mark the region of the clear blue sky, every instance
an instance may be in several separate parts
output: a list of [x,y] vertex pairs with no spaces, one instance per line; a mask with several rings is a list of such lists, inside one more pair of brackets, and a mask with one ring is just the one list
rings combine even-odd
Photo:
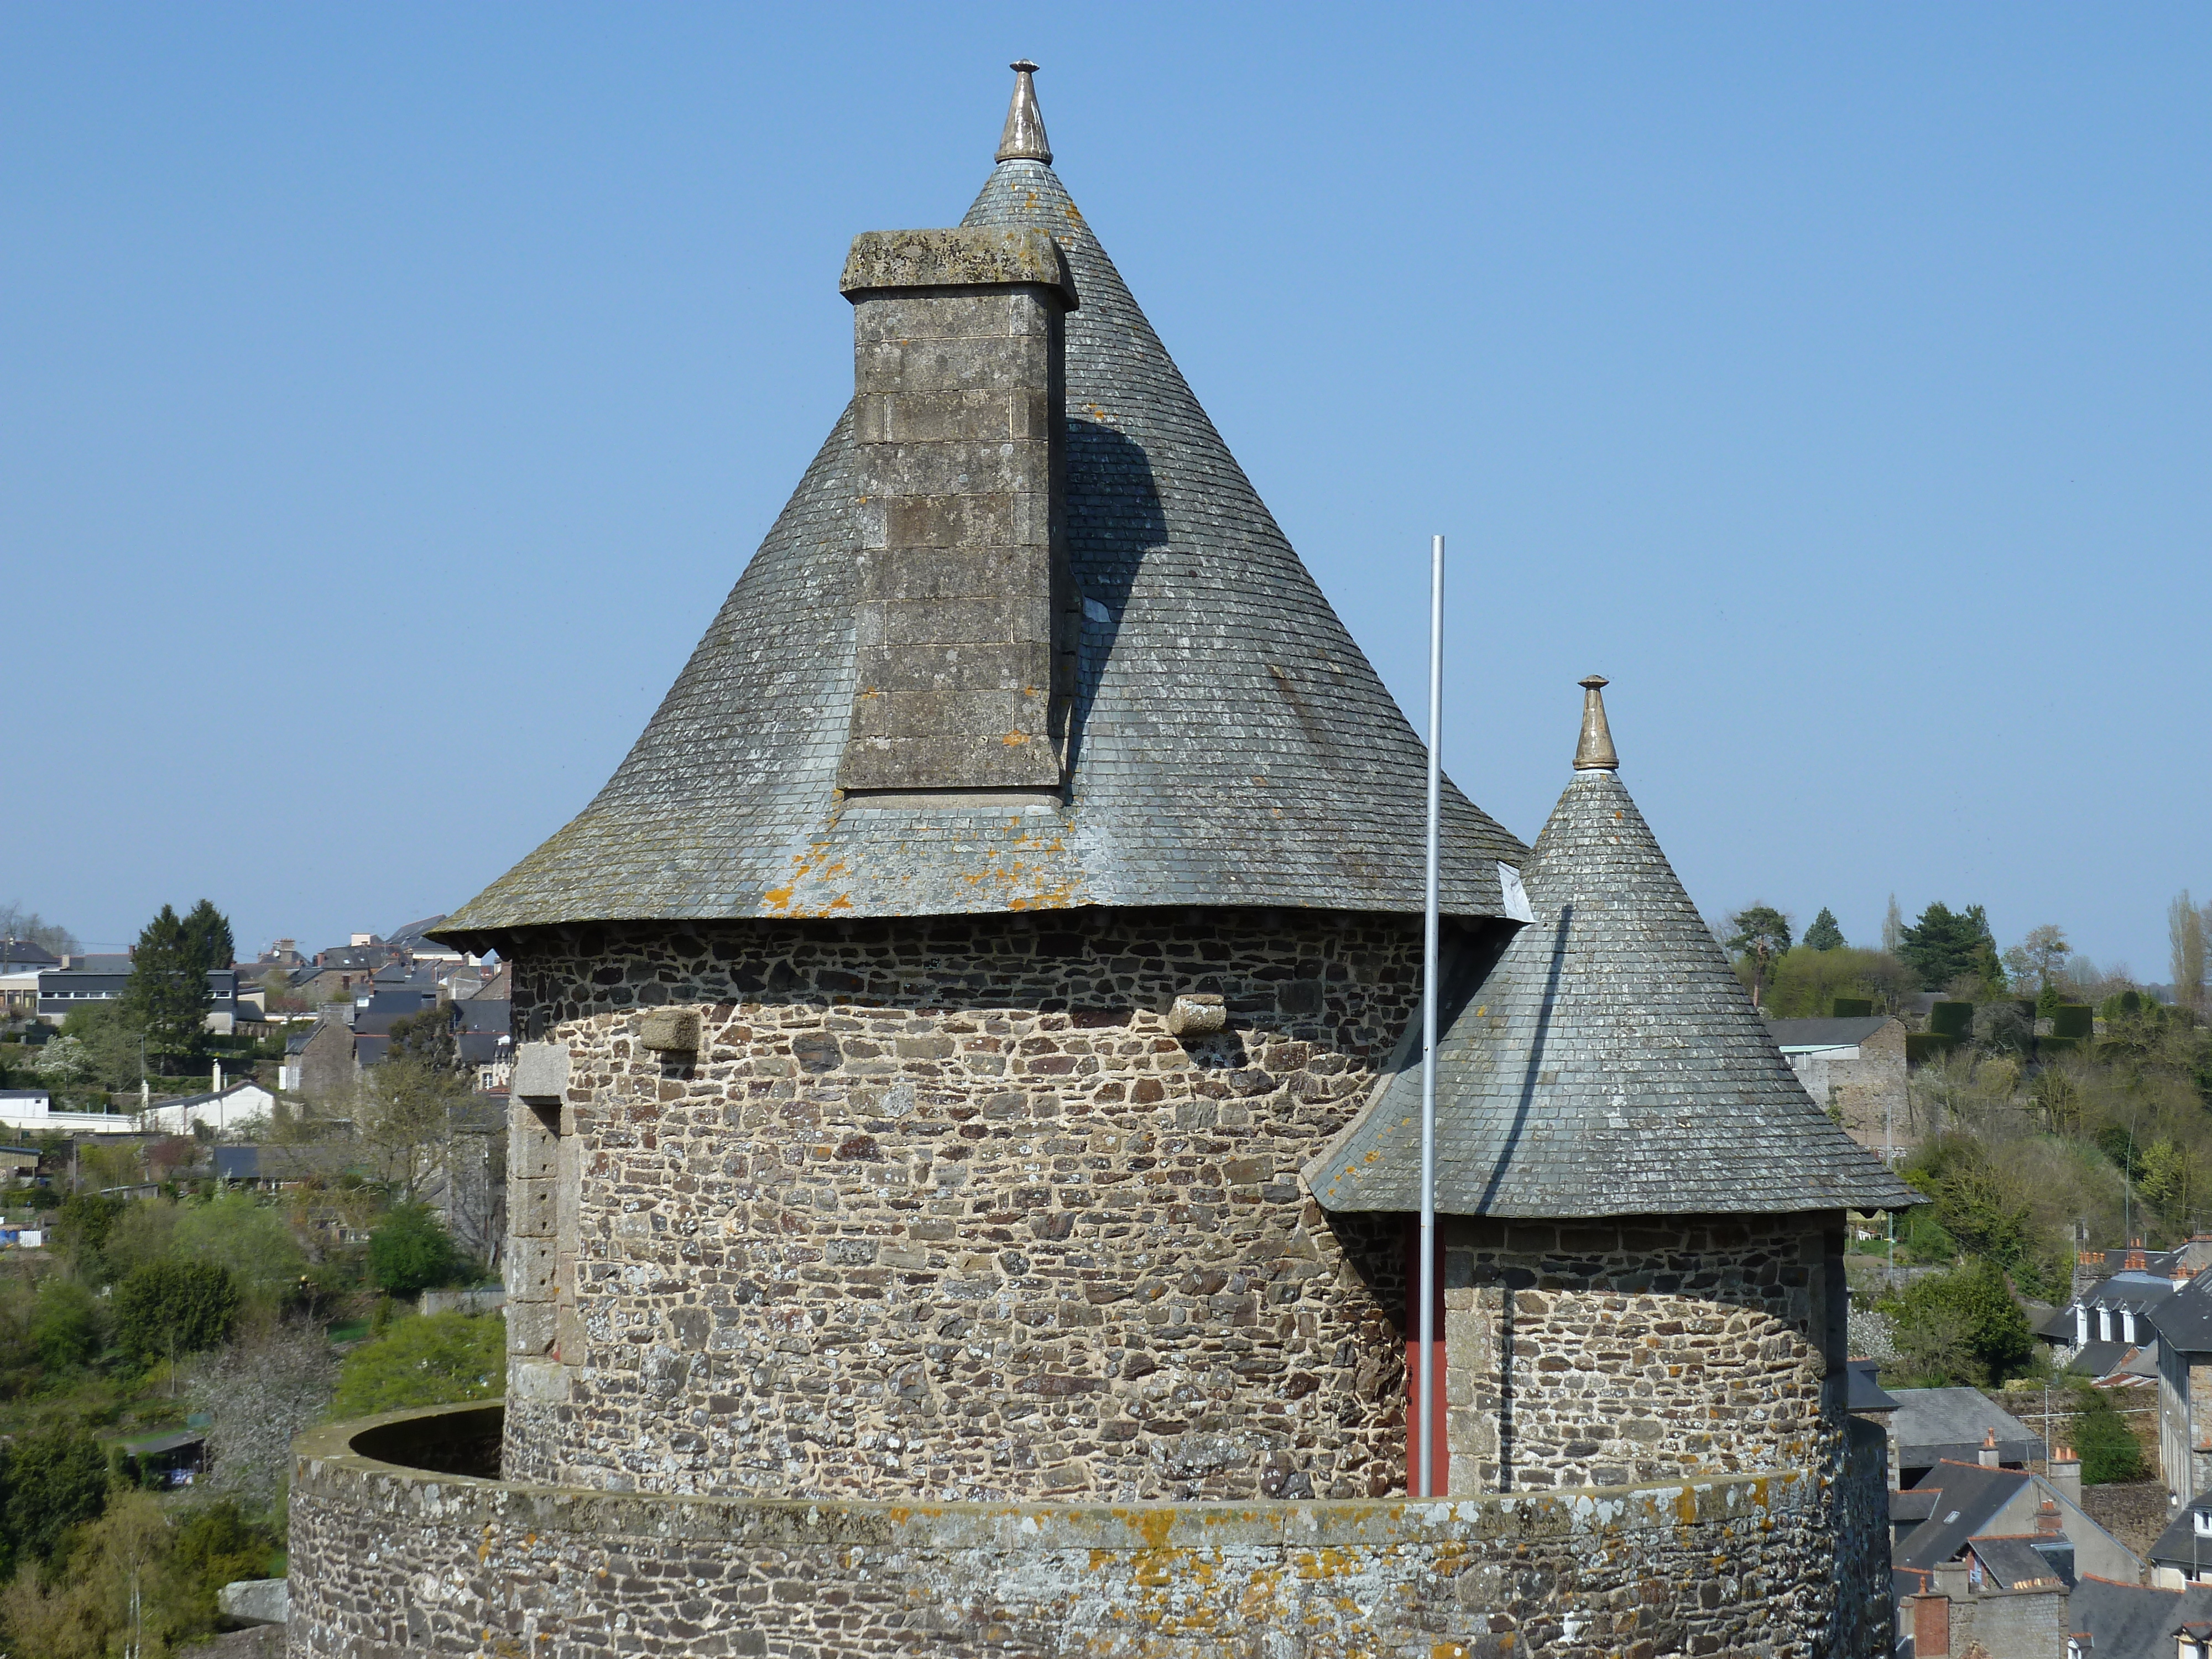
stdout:
[[2088,953],[2164,977],[2166,901],[2184,884],[2212,897],[2206,689],[2211,11],[2203,7],[825,8],[78,5],[0,8],[0,591],[13,646],[0,889],[95,941],[125,941],[160,903],[214,897],[250,949],[283,933],[313,946],[458,905],[586,802],[652,711],[849,393],[849,319],[834,280],[854,232],[955,222],[988,171],[1016,55],[1032,55],[1059,169],[1266,500],[1404,704],[1422,706],[1426,535],[1452,538],[1447,765],[1476,800],[1532,838],[1567,774],[1582,673],[1607,672],[1626,778],[1705,909],[1763,898],[1870,941],[1887,900],[1985,903],[2002,944],[2054,920]]

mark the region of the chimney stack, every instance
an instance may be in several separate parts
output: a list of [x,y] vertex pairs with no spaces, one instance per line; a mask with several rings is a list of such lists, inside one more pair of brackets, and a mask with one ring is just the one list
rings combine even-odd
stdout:
[[1984,1439],[1978,1454],[1979,1464],[1986,1468],[1995,1468],[1999,1466],[2000,1454],[1994,1429],[1985,1430]]
[[1063,252],[1044,230],[1006,228],[876,232],[855,239],[840,285],[855,313],[855,494],[862,500],[855,700],[838,781],[851,797],[924,792],[1059,792],[1063,782],[1066,708],[1073,689],[1075,595],[1066,558],[1064,518],[1064,316],[1078,301]]
[[2059,1445],[2052,1448],[2046,1466],[2046,1480],[2054,1491],[2062,1498],[2078,1506],[2081,1493],[2081,1465],[2076,1453],[2071,1446]]

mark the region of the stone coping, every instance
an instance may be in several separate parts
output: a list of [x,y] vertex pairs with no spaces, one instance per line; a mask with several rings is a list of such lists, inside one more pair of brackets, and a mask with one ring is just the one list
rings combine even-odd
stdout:
[[489,1525],[617,1539],[713,1539],[765,1545],[908,1545],[926,1535],[934,1547],[1130,1552],[1271,1548],[1297,1550],[1583,1538],[1720,1525],[1764,1527],[1818,1516],[1827,1482],[1807,1469],[1717,1477],[1674,1485],[1569,1489],[1437,1499],[1331,1500],[1167,1504],[914,1503],[622,1492],[540,1486],[409,1467],[357,1452],[354,1443],[376,1431],[418,1426],[426,1444],[451,1446],[495,1435],[503,1404],[476,1402],[398,1412],[313,1429],[295,1441],[295,1492],[354,1510],[382,1510],[443,1527]]

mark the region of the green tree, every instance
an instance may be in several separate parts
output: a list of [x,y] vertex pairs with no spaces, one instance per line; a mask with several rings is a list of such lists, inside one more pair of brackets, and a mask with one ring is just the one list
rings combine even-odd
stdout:
[[1843,947],[1846,942],[1835,917],[1828,908],[1823,907],[1807,930],[1802,941],[1804,945],[1814,951],[1825,952]]
[[306,1261],[281,1212],[246,1194],[233,1192],[179,1206],[170,1249],[178,1259],[222,1267],[243,1288],[266,1305],[280,1300],[295,1285]]
[[203,897],[182,920],[182,930],[187,945],[201,963],[204,972],[228,969],[234,964],[236,952],[234,935],[228,919],[216,909],[210,900]]
[[448,1313],[399,1320],[386,1334],[359,1347],[344,1360],[332,1413],[340,1419],[416,1406],[497,1398],[505,1389],[505,1323],[500,1316]]
[[1899,955],[1903,944],[1905,927],[1896,896],[1893,892],[1889,897],[1885,913],[1881,948],[1892,957]]
[[368,1259],[370,1277],[380,1287],[394,1295],[413,1295],[424,1289],[450,1283],[461,1273],[464,1266],[450,1236],[428,1208],[417,1205],[403,1205],[392,1210],[370,1234]]
[[368,1069],[361,1079],[356,1116],[360,1137],[380,1179],[405,1203],[411,1203],[447,1164],[452,1140],[452,1114],[469,1102],[470,1089],[455,1070],[423,1060],[418,1054],[404,1051]]
[[100,1303],[83,1285],[73,1279],[56,1275],[46,1278],[38,1287],[28,1331],[40,1363],[51,1370],[67,1370],[88,1364],[103,1346],[103,1321]]
[[1919,974],[1923,989],[1942,990],[1963,975],[1985,977],[1996,957],[1983,907],[1977,905],[1955,913],[1940,901],[1929,904],[1917,924],[1905,928],[1897,954]]
[[14,1559],[51,1559],[70,1528],[97,1517],[106,1506],[108,1491],[107,1458],[96,1441],[81,1428],[64,1425],[33,1433],[18,1440],[7,1456],[4,1480],[5,1500],[0,1516]]
[[1904,1293],[1896,1318],[1900,1333],[1921,1326],[1953,1341],[1971,1364],[1975,1381],[1994,1384],[2020,1373],[2029,1363],[2033,1346],[2032,1332],[2002,1271],[1993,1261],[1978,1258],[1950,1273],[1919,1279]]
[[2147,1477],[2140,1443],[2103,1391],[2089,1386],[2076,1391],[2076,1410],[2069,1423],[2075,1449],[2081,1462],[2081,1480],[2087,1485],[2134,1481]]
[[113,1297],[118,1339],[126,1351],[142,1360],[180,1357],[216,1346],[227,1340],[241,1302],[239,1285],[228,1268],[215,1264],[162,1260],[137,1268],[116,1287]]
[[1759,1005],[1771,961],[1790,950],[1792,939],[1790,925],[1786,916],[1771,906],[1755,902],[1726,919],[1731,935],[1725,942],[1727,947],[1750,959],[1753,969],[1752,990],[1754,1005]]
[[205,1017],[213,1004],[204,952],[204,941],[190,936],[172,907],[166,905],[142,933],[132,954],[132,969],[120,1000],[126,1018],[143,1033],[149,1053],[173,1063],[198,1055],[204,1042]]
[[[1778,1018],[1826,1018],[1838,996],[1870,998],[1880,1010],[1893,1010],[1905,995],[1917,988],[1917,976],[1903,963],[1882,952],[1841,945],[1825,951],[1802,945],[1773,960],[1762,1006]],[[1749,963],[1739,963],[1740,974]]]

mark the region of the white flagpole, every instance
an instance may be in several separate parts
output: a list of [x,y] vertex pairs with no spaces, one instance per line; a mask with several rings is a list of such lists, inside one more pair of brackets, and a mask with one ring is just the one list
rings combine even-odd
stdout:
[[1421,1145],[1422,1168],[1419,1237],[1419,1496],[1434,1497],[1435,1344],[1435,1178],[1436,1054],[1438,1022],[1440,748],[1444,541],[1438,534],[1432,538],[1430,649],[1429,734],[1424,935]]

